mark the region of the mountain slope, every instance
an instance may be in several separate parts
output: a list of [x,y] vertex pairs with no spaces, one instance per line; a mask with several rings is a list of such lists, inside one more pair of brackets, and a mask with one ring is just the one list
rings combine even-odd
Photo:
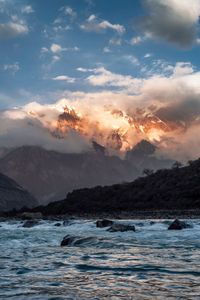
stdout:
[[75,189],[79,188],[118,183],[125,181],[130,181],[138,176],[138,171],[134,166],[116,156],[108,156],[104,155],[103,147],[94,144],[95,146],[95,150],[87,153],[75,154],[60,153],[53,151],[48,151],[39,147],[30,147],[26,146],[15,149],[9,153],[0,160],[0,171],[18,182],[32,193],[43,204],[51,201],[61,199],[65,197],[67,193]]
[[122,211],[130,212],[140,210],[172,210],[177,209],[181,210],[186,209],[200,209],[200,159],[193,162],[188,167],[169,169],[171,170],[160,170],[153,174],[147,177],[138,178],[134,182],[104,187],[99,186],[91,189],[83,189],[74,191],[68,194],[67,199],[53,203],[52,203],[45,207],[40,207],[35,210],[38,211],[42,211],[43,214],[87,213],[116,213]]
[[157,149],[157,147],[149,142],[145,140],[141,140],[139,143],[134,146],[132,150],[127,151],[125,158],[127,161],[138,168],[138,170],[142,171],[147,168],[151,169],[156,170],[163,168],[168,168],[172,166],[173,162],[172,160],[166,159],[161,159],[157,158],[155,154]]
[[2,174],[0,174],[0,211],[8,211],[14,209],[19,209],[26,206],[27,207],[33,207],[37,205],[38,205],[38,203],[36,199],[20,186],[13,180],[6,176]]

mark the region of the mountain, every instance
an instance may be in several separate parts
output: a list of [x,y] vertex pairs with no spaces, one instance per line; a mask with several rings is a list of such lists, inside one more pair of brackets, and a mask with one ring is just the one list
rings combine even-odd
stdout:
[[65,198],[67,193],[75,189],[89,187],[93,187],[97,185],[108,185],[125,182],[130,182],[142,174],[143,169],[148,168],[153,169],[157,169],[171,166],[171,161],[160,160],[155,157],[155,146],[146,141],[142,141],[134,147],[131,151],[127,152],[125,159],[122,159],[117,156],[108,156],[106,148],[93,141],[92,144],[93,148],[88,152],[78,154],[70,153],[63,153],[46,150],[40,147],[32,146],[25,146],[9,150],[0,160],[0,172],[17,181],[22,186],[32,193],[42,204],[46,204],[50,202]]
[[172,160],[166,159],[160,159],[156,157],[156,153],[157,147],[149,142],[145,140],[142,140],[137,144],[131,150],[127,151],[125,158],[128,162],[135,166],[138,170],[142,171],[147,168],[150,169],[157,170],[163,168],[168,168],[172,166],[173,162]]
[[153,174],[146,177],[141,177],[130,183],[119,184],[103,187],[98,186],[90,189],[80,189],[68,194],[66,199],[52,203],[45,207],[39,207],[32,210],[39,211],[46,215],[56,215],[70,213],[75,214],[90,213],[94,214],[99,213],[114,213],[127,212],[129,213],[144,210],[177,210],[200,209],[200,159],[197,160],[192,162],[191,161],[189,166],[178,168],[158,170]]
[[26,206],[27,207],[33,207],[38,205],[38,204],[37,200],[24,189],[20,186],[13,180],[6,176],[2,174],[0,174],[0,211],[9,211],[15,209],[19,209]]
[[105,155],[103,147],[95,142],[93,144],[95,150],[85,153],[75,154],[61,153],[53,151],[49,151],[39,147],[25,146],[12,150],[0,160],[0,171],[15,180],[29,191],[43,204],[64,198],[68,192],[78,188],[91,187],[98,185],[105,185],[123,182],[124,181],[131,181],[139,175],[138,170],[132,165],[116,156],[109,156]]

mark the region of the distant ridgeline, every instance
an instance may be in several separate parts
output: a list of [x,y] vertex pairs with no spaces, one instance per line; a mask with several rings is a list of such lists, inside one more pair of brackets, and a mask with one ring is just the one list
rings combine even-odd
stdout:
[[82,153],[63,153],[47,150],[40,147],[32,146],[25,146],[1,152],[0,165],[0,172],[8,176],[30,192],[38,200],[41,205],[45,205],[50,202],[59,200],[65,198],[67,193],[80,188],[109,185],[119,183],[132,181],[142,174],[143,169],[147,168],[155,170],[162,168],[171,167],[173,161],[162,159],[158,159],[155,154],[156,147],[147,141],[143,140],[127,153],[124,160],[117,156],[108,156],[106,148],[93,141],[90,151]]
[[32,210],[35,211],[40,211],[45,215],[56,215],[68,213],[98,213],[102,212],[109,213],[117,213],[121,211],[128,212],[140,210],[175,210],[200,209],[200,159],[189,162],[189,165],[185,167],[181,167],[177,162],[172,169],[167,169],[159,170],[154,173],[147,176],[136,179],[134,182],[102,187],[98,186],[94,188],[76,190],[68,194],[66,199],[64,200],[51,203],[45,207],[39,207]]

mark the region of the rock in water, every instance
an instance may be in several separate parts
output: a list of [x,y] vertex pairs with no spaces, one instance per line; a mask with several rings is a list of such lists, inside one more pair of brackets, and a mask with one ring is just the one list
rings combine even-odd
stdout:
[[84,237],[86,238],[72,236],[68,235],[66,235],[61,242],[61,245],[59,246],[79,246],[87,244],[92,242],[96,242],[96,238],[92,237]]
[[63,224],[60,223],[55,223],[54,226],[59,227]]
[[38,224],[39,222],[36,220],[28,220],[21,226],[25,228],[30,228]]
[[76,238],[77,237],[73,237],[69,235],[66,235],[61,242],[61,246],[67,246],[72,245]]
[[120,232],[131,231],[135,231],[135,226],[133,225],[117,224],[113,224],[107,231],[112,232]]
[[179,219],[175,219],[170,225],[168,228],[168,230],[181,230],[186,228],[190,228],[192,227],[191,225],[186,223],[186,222],[178,220]]
[[113,225],[113,221],[105,219],[101,220],[97,220],[96,223],[96,227],[100,228],[112,226]]

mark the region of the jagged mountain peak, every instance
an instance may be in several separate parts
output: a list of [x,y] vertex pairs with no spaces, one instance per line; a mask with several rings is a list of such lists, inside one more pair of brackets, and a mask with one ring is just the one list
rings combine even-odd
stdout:
[[144,140],[142,140],[134,146],[131,150],[127,151],[126,155],[126,159],[129,159],[137,157],[149,156],[154,154],[157,148],[156,146],[148,141],[143,139]]
[[132,150],[135,151],[141,151],[146,154],[148,155],[149,154],[153,154],[155,151],[157,147],[155,145],[144,139],[142,140],[134,146]]

